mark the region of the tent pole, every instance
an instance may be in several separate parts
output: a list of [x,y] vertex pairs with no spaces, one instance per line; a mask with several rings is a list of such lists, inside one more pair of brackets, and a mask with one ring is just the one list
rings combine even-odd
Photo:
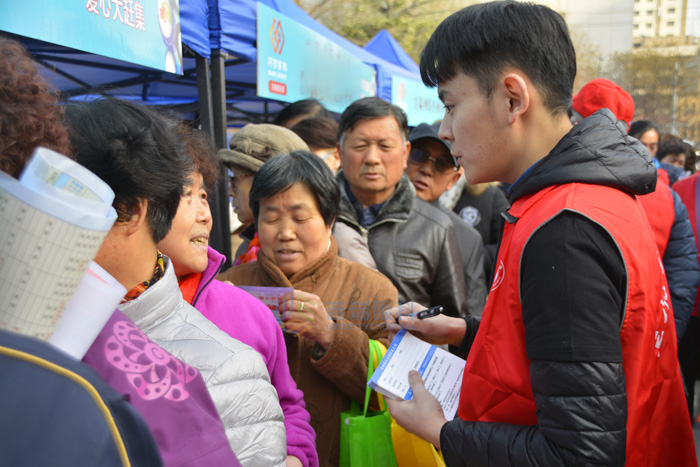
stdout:
[[199,112],[199,117],[203,131],[208,134],[211,140],[214,141],[213,124],[212,92],[211,85],[209,60],[198,55],[196,57],[196,70],[198,94]]
[[[227,125],[225,75],[225,68],[224,57],[220,50],[212,50],[211,59],[211,85],[212,107],[212,132],[214,144],[218,148],[227,148],[227,142],[226,129]],[[212,239],[217,242],[215,248],[226,257],[222,270],[228,269],[232,264],[232,256],[230,236],[228,181],[227,170],[222,166],[222,173],[225,175],[218,184],[213,197],[216,204],[212,209],[213,217]]]
[[[228,209],[227,184],[226,177],[222,177],[218,184],[213,188],[210,200],[210,207],[212,212],[213,222],[210,240],[210,246],[228,257],[230,253],[230,237],[228,233]],[[199,116],[202,129],[214,143],[215,138],[211,72],[209,60],[200,56],[196,56],[196,67],[199,109]],[[217,149],[221,146],[216,144]]]

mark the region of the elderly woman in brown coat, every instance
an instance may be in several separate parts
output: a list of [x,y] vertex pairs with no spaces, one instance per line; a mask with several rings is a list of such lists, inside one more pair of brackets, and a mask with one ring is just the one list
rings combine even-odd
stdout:
[[339,460],[339,432],[340,412],[349,409],[351,398],[363,402],[366,386],[369,339],[375,339],[387,345],[388,336],[383,317],[384,312],[397,304],[397,291],[390,281],[379,272],[338,257],[336,244],[331,233],[339,208],[339,189],[330,171],[323,161],[308,151],[294,151],[289,154],[276,156],[264,164],[255,176],[250,193],[250,201],[261,244],[258,260],[229,269],[218,277],[240,286],[247,285],[294,288],[294,291],[280,298],[279,311],[282,317],[290,370],[304,396],[316,434],[320,466],[337,465]]

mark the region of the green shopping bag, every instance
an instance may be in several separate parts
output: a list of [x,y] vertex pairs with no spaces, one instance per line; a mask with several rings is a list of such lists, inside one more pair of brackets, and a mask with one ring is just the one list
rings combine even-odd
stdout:
[[[352,401],[350,410],[341,413],[340,442],[340,467],[397,467],[393,446],[390,415],[387,409],[380,411],[368,410],[371,388],[367,385],[364,406],[363,410],[357,401]],[[374,361],[381,359],[377,343],[370,339],[369,348],[368,382],[375,369]]]

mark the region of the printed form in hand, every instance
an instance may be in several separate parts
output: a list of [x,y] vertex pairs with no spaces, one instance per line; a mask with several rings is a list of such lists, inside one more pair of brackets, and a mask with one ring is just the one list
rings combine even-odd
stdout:
[[443,409],[445,417],[448,421],[453,419],[457,410],[462,380],[466,361],[436,346],[423,341],[402,329],[394,338],[391,345],[368,384],[374,390],[392,399],[410,400],[413,396],[408,380],[408,372],[413,369],[419,372],[428,391],[437,398]]

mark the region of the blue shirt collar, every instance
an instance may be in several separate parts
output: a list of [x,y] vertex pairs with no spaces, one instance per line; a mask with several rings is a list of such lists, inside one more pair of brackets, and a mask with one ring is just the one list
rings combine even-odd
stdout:
[[362,227],[366,227],[376,222],[379,212],[385,203],[376,204],[365,208],[357,199],[354,195],[347,181],[345,184],[345,191],[354,209],[358,222]]

